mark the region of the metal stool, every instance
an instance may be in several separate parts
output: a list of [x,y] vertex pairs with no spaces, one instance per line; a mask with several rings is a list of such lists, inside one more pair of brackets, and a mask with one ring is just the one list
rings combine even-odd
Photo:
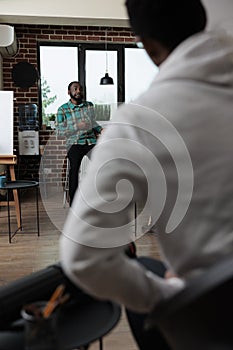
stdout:
[[[66,206],[66,203],[69,203],[69,172],[70,166],[68,157],[66,157],[65,162],[65,176],[63,192],[63,208],[67,207]],[[80,167],[78,177],[79,175],[79,183],[81,182],[86,173],[86,170],[89,163],[90,159],[85,155],[82,160]]]
[[69,204],[69,167],[70,169],[69,161],[68,157],[66,157],[65,162],[66,162],[65,171],[65,178],[63,190],[63,208],[67,207],[66,206],[67,201]]

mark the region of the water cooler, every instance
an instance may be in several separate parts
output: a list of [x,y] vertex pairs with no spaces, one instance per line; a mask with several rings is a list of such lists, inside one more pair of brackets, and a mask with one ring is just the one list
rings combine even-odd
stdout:
[[18,108],[19,112],[19,130],[18,134],[19,150],[19,155],[39,155],[39,131],[38,110],[36,104],[20,104]]

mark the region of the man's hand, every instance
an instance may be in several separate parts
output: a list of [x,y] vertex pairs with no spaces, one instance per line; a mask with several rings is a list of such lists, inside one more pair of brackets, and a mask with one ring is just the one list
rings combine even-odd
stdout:
[[165,274],[164,278],[167,279],[175,277],[178,277],[175,273],[170,270],[167,270],[165,273]]

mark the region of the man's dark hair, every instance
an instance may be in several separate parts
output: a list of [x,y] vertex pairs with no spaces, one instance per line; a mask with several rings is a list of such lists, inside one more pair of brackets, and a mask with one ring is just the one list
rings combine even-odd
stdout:
[[125,0],[131,26],[135,34],[143,38],[150,38],[155,39],[170,50],[172,50],[187,38],[205,29],[207,19],[205,10],[200,0]]
[[82,86],[80,82],[78,81],[73,81],[69,83],[68,87],[68,91],[69,91],[71,87],[74,83],[79,84],[79,85],[82,90]]

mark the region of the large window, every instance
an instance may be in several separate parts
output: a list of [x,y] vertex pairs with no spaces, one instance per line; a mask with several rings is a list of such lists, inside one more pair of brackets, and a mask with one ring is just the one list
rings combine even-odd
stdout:
[[125,48],[125,102],[129,102],[133,100],[137,97],[144,91],[147,89],[158,71],[158,68],[154,64],[146,53],[144,49],[132,48]]
[[[96,119],[99,120],[109,120],[111,116],[117,105],[118,99],[118,90],[117,57],[117,51],[90,50],[86,50],[86,98],[94,103]],[[106,69],[106,54],[107,56],[107,66],[109,74],[113,79],[115,85],[100,85],[101,78],[105,75]]]
[[53,119],[59,106],[65,102],[69,98],[67,90],[68,85],[70,81],[78,79],[78,54],[77,47],[55,46],[40,46],[40,61],[41,83],[41,114],[43,117],[43,123],[49,125],[49,119]]
[[[98,120],[106,120],[110,119],[112,114],[117,107],[119,103],[132,101],[134,99],[148,87],[159,69],[151,62],[144,49],[138,48],[134,45],[108,44],[108,49],[106,50],[103,44],[94,44],[86,43],[71,45],[61,46],[45,43],[47,44],[40,44],[40,65],[41,87],[41,98],[40,115],[42,115],[42,123],[49,125],[49,121],[56,115],[58,107],[69,99],[67,91],[68,83],[74,80],[79,80],[84,88],[86,99],[94,103]],[[100,79],[106,74],[106,67],[109,74],[114,79],[114,85],[100,85]]]

